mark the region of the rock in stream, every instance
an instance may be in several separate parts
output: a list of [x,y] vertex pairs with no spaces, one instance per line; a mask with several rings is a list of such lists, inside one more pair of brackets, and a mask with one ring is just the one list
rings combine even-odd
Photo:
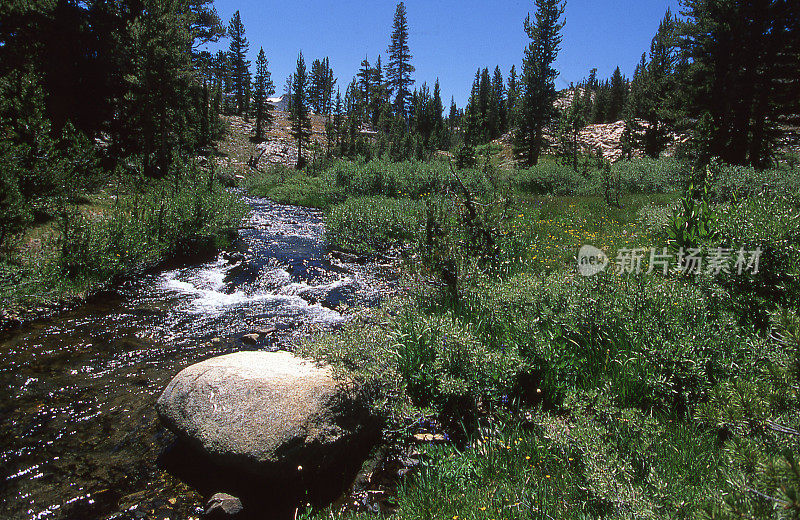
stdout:
[[158,413],[165,425],[179,437],[221,467],[280,482],[300,482],[309,486],[337,475],[348,462],[361,463],[352,459],[375,433],[374,421],[353,384],[336,379],[329,367],[321,366],[287,352],[255,352],[234,353],[209,359],[185,368],[170,382],[157,402]]

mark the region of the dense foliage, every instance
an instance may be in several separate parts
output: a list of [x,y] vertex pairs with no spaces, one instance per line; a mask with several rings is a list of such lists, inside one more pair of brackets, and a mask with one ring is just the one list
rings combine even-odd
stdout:
[[[505,173],[492,168],[450,171],[446,163],[340,163],[321,174],[322,182],[305,186],[324,194],[328,240],[332,246],[361,254],[388,253],[404,257],[404,297],[372,313],[378,315],[306,342],[304,352],[330,361],[363,383],[393,432],[445,431],[451,443],[423,446],[422,468],[399,491],[396,514],[402,518],[436,517],[573,518],[578,510],[584,518],[647,516],[661,518],[785,518],[800,484],[792,472],[797,446],[797,325],[800,205],[786,191],[797,179],[789,168],[762,172],[715,164],[700,173],[681,161],[641,159],[616,163],[611,169],[620,183],[621,205],[609,206],[602,193],[603,167],[593,165],[585,176],[551,159],[529,169]],[[688,276],[678,271],[626,274],[610,271],[588,278],[575,273],[575,248],[592,243],[612,256],[623,248],[670,248],[670,227],[685,218],[686,199],[707,204],[715,217],[705,222],[714,232],[696,236],[696,246],[762,249],[760,271],[739,276],[734,271]],[[771,181],[750,192],[732,182],[762,175]],[[480,244],[480,229],[492,235],[491,245]]]

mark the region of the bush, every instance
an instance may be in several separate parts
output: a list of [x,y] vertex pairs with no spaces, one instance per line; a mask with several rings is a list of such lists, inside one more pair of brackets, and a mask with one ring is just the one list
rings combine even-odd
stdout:
[[9,305],[42,300],[57,301],[63,297],[104,288],[118,280],[151,269],[168,260],[211,252],[227,245],[235,234],[248,209],[236,195],[224,190],[209,191],[204,183],[187,178],[176,191],[172,180],[168,179],[134,189],[132,193],[120,195],[113,206],[104,210],[63,205],[57,217],[55,231],[45,238],[40,249],[30,252],[22,259],[19,274],[26,282],[0,288]]
[[578,193],[585,180],[581,175],[574,171],[571,167],[554,162],[544,162],[531,168],[517,172],[516,181],[521,191],[535,195],[557,195],[561,196],[574,195]]
[[754,319],[763,326],[768,320],[767,311],[777,306],[796,306],[800,304],[800,209],[784,199],[769,197],[755,197],[718,206],[716,211],[722,245],[737,252],[741,247],[748,251],[761,250],[758,273],[751,275],[741,275],[737,273],[721,274],[718,280],[735,293],[746,296],[742,301],[748,307],[741,309],[741,313]]
[[251,194],[255,196],[269,198],[281,203],[320,208],[324,208],[345,199],[334,191],[332,186],[319,177],[312,177],[281,165],[275,165],[244,178],[244,188]]
[[498,402],[501,396],[506,394],[519,368],[519,360],[514,356],[498,350],[490,350],[476,333],[476,327],[459,319],[450,311],[443,314],[427,314],[411,307],[403,312],[396,322],[391,335],[396,366],[407,386],[407,393],[417,406],[433,406],[440,411],[452,401],[476,403],[482,400]]
[[416,240],[419,234],[423,207],[421,202],[377,196],[351,198],[332,207],[326,214],[326,224],[325,235],[327,243],[335,248],[348,251],[372,253],[386,250],[390,247],[410,243]]
[[26,206],[19,188],[18,182],[13,173],[13,166],[4,160],[6,156],[3,153],[0,157],[0,250],[9,238],[23,229],[25,225],[30,221],[31,216]]
[[613,170],[619,177],[623,185],[623,191],[630,193],[669,193],[683,190],[685,183],[685,179],[688,174],[688,167],[684,162],[669,158],[654,159],[646,158],[640,158],[631,160],[617,162],[613,166]]
[[[687,169],[684,162],[668,158],[658,159],[637,159],[617,162],[612,166],[611,175],[620,185],[621,192],[636,194],[645,193],[670,193],[682,190]],[[581,174],[577,173],[570,166],[553,162],[543,162],[537,166],[517,173],[517,181],[520,189],[524,192],[536,195],[551,195],[602,194],[604,189],[602,172],[596,168],[588,169]]]
[[[680,414],[697,401],[717,378],[731,371],[737,358],[747,346],[731,312],[725,310],[725,294],[701,289],[693,284],[647,276],[624,278],[606,274],[587,279],[558,273],[546,277],[524,274],[516,276],[499,285],[480,285],[466,299],[474,320],[484,323],[486,337],[497,346],[516,351],[528,367],[530,377],[520,397],[527,399],[543,398],[558,403],[568,390],[591,390],[604,381],[609,382],[609,391],[618,406],[633,406],[646,410],[656,409]],[[543,393],[539,396],[529,391],[539,388]]]
[[[447,192],[460,191],[458,181],[451,171],[449,163],[444,161],[420,162],[416,161],[392,162],[377,159],[369,161],[361,159],[356,161],[337,161],[317,178],[278,166],[249,177],[245,180],[245,188],[253,195],[267,197],[285,203],[326,208],[343,201],[349,197],[382,196],[397,198],[417,199]],[[472,170],[459,171],[458,176],[474,196],[482,197],[495,192],[497,183],[492,171]]]
[[797,205],[800,195],[800,170],[785,168],[779,168],[768,170],[757,170],[750,167],[730,165],[720,165],[713,168],[710,183],[715,200],[719,202],[726,202],[748,198],[771,196],[787,197]]

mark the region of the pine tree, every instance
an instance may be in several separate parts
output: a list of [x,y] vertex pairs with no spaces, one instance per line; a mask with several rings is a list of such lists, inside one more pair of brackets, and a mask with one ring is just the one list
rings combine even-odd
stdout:
[[433,97],[431,104],[431,109],[433,120],[433,129],[435,140],[434,146],[437,148],[444,148],[443,143],[445,139],[444,132],[445,131],[443,115],[444,108],[441,96],[441,91],[439,79],[437,78],[434,86]]
[[763,167],[768,164],[780,121],[800,121],[800,3],[795,0],[684,0],[683,5],[687,20],[682,26],[680,46],[686,61],[684,80],[684,98],[688,100],[686,115],[695,122],[708,113],[713,121],[713,135],[709,144],[711,154],[731,163]]
[[492,88],[488,68],[485,68],[481,71],[479,83],[478,105],[479,121],[479,142],[483,143],[488,142],[495,131],[497,123],[497,115],[492,105],[491,94]]
[[322,92],[322,112],[326,115],[330,115],[333,107],[333,89],[337,81],[331,68],[329,58],[327,57],[323,59],[322,63],[323,79],[324,77]]
[[315,59],[312,63],[310,75],[310,81],[308,95],[309,104],[312,110],[318,114],[322,112],[324,83],[325,85],[326,75],[323,71],[322,63],[319,59]]
[[556,99],[555,80],[558,74],[553,65],[559,51],[562,38],[561,33],[564,23],[561,19],[566,5],[556,0],[534,0],[537,10],[533,22],[528,15],[524,25],[526,32],[531,41],[526,50],[523,62],[521,105],[519,110],[517,140],[517,151],[524,164],[532,166],[537,164],[541,153],[544,127],[554,118],[554,103]]
[[287,78],[284,88],[284,94],[286,101],[286,112],[290,114],[292,113],[292,103],[294,88],[293,77],[294,79],[294,74],[290,74]]
[[492,103],[497,116],[497,123],[495,127],[494,125],[492,139],[496,138],[506,132],[507,128],[507,107],[505,86],[503,77],[499,65],[494,69],[492,84]]
[[607,122],[608,110],[608,106],[610,102],[610,85],[607,81],[597,85],[595,92],[595,96],[590,121],[595,124]]
[[260,142],[264,136],[264,129],[269,127],[272,123],[273,119],[272,112],[273,106],[266,100],[275,93],[275,88],[271,79],[271,75],[268,69],[268,62],[263,49],[264,48],[260,48],[256,63],[256,71],[254,81],[254,93],[253,97],[255,117],[256,118],[255,139]]
[[508,123],[507,127],[510,128],[514,126],[514,115],[516,111],[519,87],[515,65],[512,65],[509,74],[507,92],[507,103]]
[[580,130],[586,125],[586,121],[583,116],[582,103],[581,98],[575,95],[569,107],[561,113],[558,126],[559,152],[562,158],[563,162],[570,165],[577,172],[578,170],[578,161],[580,152],[579,139]]
[[635,80],[635,93],[632,86],[632,103],[628,122],[636,147],[643,149],[648,156],[657,158],[667,145],[671,117],[670,106],[670,98],[676,90],[676,79],[675,70],[678,59],[677,52],[677,20],[668,9],[651,44],[647,65],[640,64]]
[[188,94],[192,91],[194,74],[192,59],[192,32],[185,21],[181,21],[177,5],[147,0],[148,15],[131,22],[131,53],[133,61],[129,77],[129,89],[124,98],[126,103],[121,109],[122,114],[120,138],[126,141],[122,146],[129,151],[141,152],[144,172],[147,176],[162,177],[168,174],[181,144],[188,140],[188,131],[193,115],[190,107]]
[[361,63],[361,67],[357,73],[357,76],[360,89],[360,103],[363,114],[362,118],[365,120],[369,118],[369,107],[372,106],[374,93],[373,90],[373,70],[366,56]]
[[480,82],[481,72],[480,68],[476,73],[473,83],[470,96],[464,111],[463,125],[464,127],[464,140],[467,145],[475,146],[481,142],[481,131],[483,126],[479,103],[480,91]]
[[627,82],[622,75],[619,67],[616,67],[610,82],[610,96],[607,109],[606,118],[607,122],[616,122],[621,118],[622,112],[627,100],[628,89]]
[[336,149],[335,154],[339,156],[343,155],[342,147],[343,143],[342,134],[344,118],[344,107],[340,89],[337,88],[335,103],[333,109],[333,127],[335,135],[336,145]]
[[594,110],[594,105],[596,94],[595,90],[589,87],[591,83],[591,71],[589,79],[583,82],[575,89],[575,96],[579,98],[578,108],[581,112],[581,119],[587,123],[591,122]]
[[361,119],[360,90],[357,79],[353,78],[351,82],[346,89],[344,99],[344,121],[342,155],[350,157],[354,157],[357,153]]
[[211,69],[212,55],[207,51],[202,51],[195,58],[195,67],[197,74],[198,80],[202,81],[202,85],[200,94],[197,99],[199,105],[197,111],[199,118],[199,130],[198,145],[204,147],[210,143],[213,123],[213,119],[211,108],[211,84],[213,80],[213,74]]
[[622,116],[626,121],[630,121],[634,118],[639,116],[642,112],[643,98],[645,91],[645,76],[647,68],[647,64],[646,53],[643,53],[637,65],[629,87],[628,96],[622,112]]
[[404,119],[408,119],[408,105],[410,94],[410,89],[414,82],[410,75],[416,70],[410,63],[412,57],[408,43],[409,30],[408,28],[406,8],[403,2],[399,2],[396,8],[390,45],[388,51],[390,59],[387,69],[387,74],[390,91],[395,95],[395,113],[399,115]]
[[591,68],[589,74],[589,75],[586,81],[585,87],[592,91],[596,91],[599,86],[597,78],[597,68]]
[[291,79],[291,110],[289,114],[289,118],[291,123],[291,129],[290,133],[297,143],[297,168],[300,169],[305,165],[305,160],[303,156],[304,145],[309,143],[312,133],[312,126],[309,114],[308,91],[309,80],[305,63],[302,52],[300,52],[297,61],[296,70]]
[[230,39],[229,52],[231,63],[231,70],[230,70],[232,85],[236,101],[236,114],[242,115],[247,104],[246,95],[249,86],[250,74],[249,72],[250,62],[246,60],[246,55],[249,48],[249,44],[245,36],[245,31],[239,11],[237,10],[230,21],[228,30],[228,34]]
[[383,68],[380,54],[376,62],[375,66],[372,70],[372,90],[374,94],[372,98],[372,103],[369,109],[369,115],[371,124],[373,128],[377,127],[380,116],[385,104],[388,103],[388,87],[384,79]]
[[328,115],[331,113],[333,98],[333,87],[336,81],[329,63],[329,58],[327,57],[321,60],[317,59],[313,61],[310,76],[310,84],[308,94],[309,103],[314,112],[319,114]]
[[333,88],[336,82],[330,65],[329,58],[326,56],[323,60],[316,59],[312,64],[309,82],[308,98],[310,106],[315,113],[326,115],[330,115],[332,109],[333,97]]

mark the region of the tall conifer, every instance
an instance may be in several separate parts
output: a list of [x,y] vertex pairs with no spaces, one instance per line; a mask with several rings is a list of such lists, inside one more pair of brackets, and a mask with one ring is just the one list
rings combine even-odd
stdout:
[[562,18],[566,4],[556,0],[534,0],[537,8],[533,21],[528,15],[524,25],[527,34],[531,41],[526,50],[523,62],[521,105],[519,112],[516,150],[523,163],[529,166],[536,165],[542,150],[544,126],[553,120],[555,113],[554,103],[557,97],[555,82],[558,73],[552,66],[559,52],[562,39],[561,32],[564,26]]

